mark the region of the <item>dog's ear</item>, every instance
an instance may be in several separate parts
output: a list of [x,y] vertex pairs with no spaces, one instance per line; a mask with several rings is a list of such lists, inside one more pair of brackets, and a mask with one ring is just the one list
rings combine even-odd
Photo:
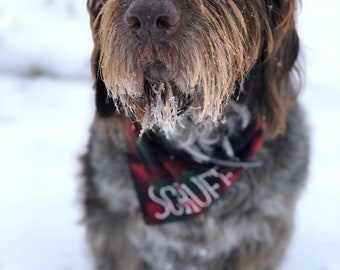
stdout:
[[92,58],[91,63],[92,61],[92,72],[95,79],[94,86],[93,86],[96,92],[96,96],[95,98],[97,113],[99,117],[106,118],[113,116],[116,110],[116,105],[113,101],[113,99],[109,96],[108,91],[100,73],[99,65],[100,51],[95,48],[93,52]]
[[264,34],[262,52],[257,63],[251,72],[247,83],[252,92],[251,96],[252,102],[255,106],[256,113],[259,119],[263,124],[266,133],[270,138],[284,133],[286,126],[286,115],[290,107],[295,101],[300,88],[299,77],[296,62],[299,50],[299,40],[295,25],[295,13],[297,1],[293,0],[286,1],[280,0],[266,0],[265,3],[267,16],[264,20],[267,27]]
[[98,32],[100,24],[100,11],[107,0],[88,0],[87,5],[88,11],[90,15],[90,21],[92,32],[94,44],[94,48],[92,54],[91,60],[92,74],[95,80],[94,83],[94,88],[96,92],[96,104],[97,112],[100,117],[107,118],[112,116],[115,112],[115,105],[112,99],[108,96],[108,91],[102,78],[100,70],[100,47],[99,43]]

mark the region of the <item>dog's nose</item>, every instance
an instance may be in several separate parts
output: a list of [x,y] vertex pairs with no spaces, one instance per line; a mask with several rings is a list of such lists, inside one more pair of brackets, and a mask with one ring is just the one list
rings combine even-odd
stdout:
[[180,20],[180,11],[171,0],[133,0],[127,10],[124,17],[125,21],[137,37],[139,39],[146,42],[149,41],[163,41],[170,36],[177,30]]

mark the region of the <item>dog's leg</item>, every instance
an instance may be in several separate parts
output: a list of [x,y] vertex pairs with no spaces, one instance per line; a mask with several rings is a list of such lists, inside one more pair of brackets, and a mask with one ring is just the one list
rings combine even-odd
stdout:
[[99,270],[144,270],[148,269],[137,259],[136,252],[131,245],[127,238],[126,223],[124,217],[120,217],[101,209],[91,209],[88,213],[87,221],[88,227],[87,226],[88,237],[90,241],[95,263],[94,269]]
[[[90,142],[88,148],[88,152],[83,158],[84,174],[85,180],[83,188],[84,192],[85,215],[84,220],[87,230],[87,234],[95,264],[94,269],[99,270],[132,270],[136,269],[141,270],[147,269],[139,261],[136,255],[136,251],[131,245],[126,227],[128,223],[127,208],[133,208],[135,197],[134,190],[128,186],[133,184],[129,178],[128,167],[124,153],[124,141],[119,132],[112,130],[120,127],[119,121],[111,120],[105,120],[97,118],[93,125],[92,129]],[[115,131],[115,139],[112,138]]]
[[[291,225],[284,224],[288,222],[282,221],[278,228],[273,228],[272,232],[273,234],[273,238],[271,242],[257,242],[243,243],[236,249],[231,252],[227,260],[226,259],[224,270],[274,270],[278,269],[283,257],[284,251],[288,245],[291,233]],[[273,221],[273,223],[278,223],[278,221]]]

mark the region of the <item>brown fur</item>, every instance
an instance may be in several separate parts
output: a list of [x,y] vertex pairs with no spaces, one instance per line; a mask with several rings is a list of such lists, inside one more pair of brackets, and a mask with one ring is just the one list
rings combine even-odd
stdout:
[[[174,1],[186,15],[182,20],[180,29],[165,43],[140,44],[130,37],[128,28],[124,23],[122,17],[130,1],[122,0],[120,1],[110,1],[103,6],[96,1],[96,6],[88,6],[90,13],[95,45],[92,59],[94,68],[93,72],[97,76],[102,76],[109,93],[116,101],[118,109],[124,109],[129,116],[149,127],[147,122],[152,120],[150,113],[154,104],[144,92],[145,79],[151,84],[163,85],[163,90],[156,86],[155,96],[167,92],[168,97],[175,95],[175,107],[181,110],[189,103],[195,108],[201,108],[192,112],[195,119],[201,121],[207,118],[218,120],[224,115],[225,105],[238,87],[243,90],[247,84],[251,84],[252,74],[261,72],[262,78],[261,87],[256,96],[256,112],[269,137],[284,133],[285,127],[285,116],[289,107],[296,97],[298,90],[294,88],[291,82],[292,70],[298,51],[298,41],[295,25],[294,12],[296,8],[296,1],[275,1],[271,0],[235,1]],[[155,55],[166,71],[157,78],[148,78],[145,73],[148,66]],[[177,111],[173,111],[154,124],[159,125],[163,122],[176,121]],[[165,100],[164,107],[174,106]]]

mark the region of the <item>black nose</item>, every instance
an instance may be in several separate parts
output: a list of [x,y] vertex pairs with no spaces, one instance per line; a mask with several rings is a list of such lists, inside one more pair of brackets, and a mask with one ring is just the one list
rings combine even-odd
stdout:
[[162,41],[171,35],[177,30],[180,20],[180,11],[174,4],[171,0],[133,0],[127,10],[124,17],[125,21],[138,38],[142,41]]

